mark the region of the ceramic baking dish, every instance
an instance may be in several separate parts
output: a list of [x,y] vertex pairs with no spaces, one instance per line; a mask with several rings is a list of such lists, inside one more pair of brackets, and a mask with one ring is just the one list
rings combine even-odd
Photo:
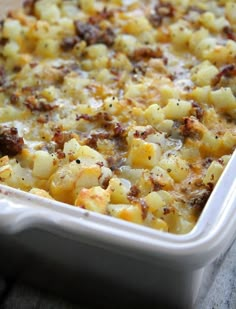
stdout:
[[[235,237],[236,231],[236,183],[234,171],[236,170],[236,152],[232,157],[206,205],[195,228],[187,235],[172,235],[84,210],[61,203],[48,200],[10,188],[0,185],[0,271],[7,276],[16,276],[26,281],[57,292],[62,293],[76,300],[99,304],[104,308],[106,302],[109,308],[117,306],[146,306],[161,305],[176,308],[191,308],[195,301],[207,266],[216,259],[219,255],[224,253]],[[20,1],[8,1],[1,13],[2,14],[11,7],[20,5]]]
[[[204,270],[207,266],[228,248],[235,236],[236,228],[235,210],[236,206],[236,182],[234,173],[236,166],[236,153],[234,153],[210,198],[195,228],[188,234],[182,236],[168,234],[94,213],[89,212],[60,203],[49,201],[4,186],[0,186],[0,230],[2,251],[7,256],[13,256],[12,263],[18,262],[22,253],[26,254],[22,259],[30,263],[26,268],[29,273],[32,260],[26,260],[27,253],[37,257],[36,268],[42,266],[44,260],[59,268],[57,274],[63,283],[65,281],[64,273],[72,274],[79,285],[81,272],[89,278],[96,278],[88,287],[92,290],[98,291],[106,282],[109,288],[105,294],[112,294],[112,283],[118,297],[116,302],[123,301],[131,302],[148,300],[152,303],[168,305],[177,308],[191,308],[197,296]],[[126,299],[119,288],[124,288],[127,293]],[[34,274],[34,282],[41,279]],[[22,270],[23,265],[18,266],[18,270]],[[74,288],[72,286],[68,289],[73,292]],[[105,301],[101,297],[100,302]]]

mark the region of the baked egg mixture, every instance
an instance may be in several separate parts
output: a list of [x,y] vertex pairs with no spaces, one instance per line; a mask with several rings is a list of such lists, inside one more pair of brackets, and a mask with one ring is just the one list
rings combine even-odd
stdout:
[[215,1],[179,0],[140,1],[136,0],[26,0],[21,10],[12,10],[0,24],[0,183],[15,188],[43,197],[159,230],[177,234],[189,233],[195,225],[208,199],[236,146],[236,2],[224,0]]

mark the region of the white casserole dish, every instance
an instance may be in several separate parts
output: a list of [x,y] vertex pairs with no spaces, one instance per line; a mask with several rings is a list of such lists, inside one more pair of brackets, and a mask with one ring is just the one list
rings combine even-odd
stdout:
[[[89,296],[91,301],[95,300],[99,304],[107,303],[128,305],[143,303],[145,309],[149,305],[162,304],[177,308],[191,308],[196,299],[206,267],[229,247],[236,235],[236,182],[234,172],[236,168],[236,152],[232,157],[212,194],[195,228],[187,235],[173,235],[152,230],[147,228],[76,208],[57,202],[53,202],[0,185],[0,270],[7,275],[14,275],[20,271],[23,279],[53,290],[67,292],[75,299]],[[21,1],[8,1],[1,13],[14,6],[21,5]],[[78,291],[78,285],[85,287],[83,293],[80,286]],[[79,284],[73,286],[72,282]],[[51,278],[48,271],[52,273]]]
[[191,233],[182,236],[163,233],[133,224],[89,212],[63,204],[45,200],[4,186],[0,186],[0,232],[2,243],[14,242],[14,254],[19,255],[16,249],[17,247],[26,249],[32,254],[43,260],[47,259],[55,265],[61,265],[59,272],[63,273],[61,269],[71,269],[73,273],[79,275],[81,268],[89,275],[95,275],[101,284],[104,280],[122,286],[130,291],[127,299],[122,301],[135,302],[136,292],[144,302],[147,297],[152,303],[169,305],[180,308],[191,308],[196,299],[204,269],[214,260],[228,248],[235,236],[236,181],[233,172],[236,168],[236,153],[234,153],[210,198],[196,226]]

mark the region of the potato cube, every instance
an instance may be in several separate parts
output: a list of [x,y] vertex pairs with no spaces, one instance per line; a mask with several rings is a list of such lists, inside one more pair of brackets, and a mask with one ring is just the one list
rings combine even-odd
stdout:
[[180,120],[184,117],[185,117],[189,116],[192,109],[192,103],[189,101],[182,100],[178,99],[169,99],[168,103],[163,109],[164,115],[165,113],[166,118],[173,120]]
[[119,178],[112,178],[109,183],[109,188],[108,186],[111,196],[111,203],[116,204],[129,204],[128,196],[129,190],[130,192],[131,185],[129,181],[125,179]]
[[144,114],[145,118],[148,122],[150,124],[156,128],[158,124],[164,120],[164,113],[160,106],[157,104],[152,104],[145,110]]
[[183,180],[187,177],[189,171],[189,167],[186,161],[177,156],[175,156],[171,155],[173,156],[163,158],[159,163],[159,167],[160,166],[167,171],[172,178],[177,182],[179,182]]
[[131,143],[128,155],[128,160],[132,167],[147,168],[153,168],[158,162],[160,158],[161,154],[161,149],[159,145],[152,143],[148,143],[143,140],[139,139],[134,139]]
[[211,85],[211,83],[213,79],[218,73],[219,72],[217,68],[208,61],[207,60],[194,67],[191,71],[191,78],[194,83],[198,86],[204,87],[203,86]]
[[32,170],[33,176],[43,179],[46,179],[50,177],[54,170],[57,164],[57,159],[55,155],[52,155],[45,151],[43,151],[39,150],[41,151],[36,151],[34,159],[33,172]]
[[141,207],[137,206],[139,205],[133,205],[115,204],[111,204],[107,207],[109,214],[110,212],[111,216],[125,220],[131,222],[135,223],[142,224],[143,220],[142,216],[142,212]]
[[75,204],[75,205],[88,210],[94,211],[98,213],[102,213],[104,214],[106,213],[106,209],[110,200],[110,195],[108,191],[101,188],[102,187],[97,186],[89,189],[83,188],[79,193],[76,199]]
[[224,167],[219,162],[215,161],[213,161],[210,165],[204,178],[203,179],[203,183],[207,185],[208,184],[216,184],[224,169]]

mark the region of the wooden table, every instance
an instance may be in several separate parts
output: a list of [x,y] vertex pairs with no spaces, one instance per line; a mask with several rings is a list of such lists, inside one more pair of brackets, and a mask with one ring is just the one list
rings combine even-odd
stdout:
[[[195,305],[194,309],[236,309],[236,240],[225,255],[221,256],[208,268],[207,279],[203,282],[197,304]],[[78,304],[73,304],[66,300],[34,288],[30,287],[18,282],[6,282],[0,275],[0,309],[77,309],[88,309],[88,307],[81,306]]]

